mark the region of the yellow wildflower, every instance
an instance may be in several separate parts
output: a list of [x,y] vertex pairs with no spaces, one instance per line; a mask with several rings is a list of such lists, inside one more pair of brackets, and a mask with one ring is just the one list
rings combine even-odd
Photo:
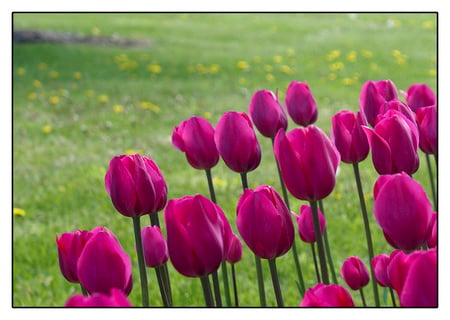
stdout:
[[344,68],[344,64],[341,62],[339,61],[334,63],[329,66],[330,71],[336,71],[340,70]]
[[273,59],[274,63],[281,63],[283,61],[283,57],[278,55],[276,56],[274,56]]
[[45,63],[41,63],[38,65],[38,69],[42,71],[47,69],[47,64]]
[[425,21],[422,23],[422,27],[425,29],[433,29],[434,25],[433,21],[431,21],[427,20],[429,21]]
[[274,68],[270,65],[266,64],[264,67],[264,70],[267,72],[271,72],[273,69]]
[[342,82],[344,85],[350,85],[354,83],[354,80],[351,78],[347,78],[347,77],[343,79]]
[[122,113],[124,111],[124,107],[122,105],[116,104],[118,105],[114,105],[113,108],[113,109],[115,113]]
[[83,77],[82,76],[81,72],[74,72],[73,77],[75,80],[79,80]]
[[96,36],[100,35],[101,32],[99,28],[97,27],[93,27],[91,30],[91,34],[94,36]]
[[331,61],[339,57],[340,55],[340,51],[338,50],[333,50],[329,53],[328,54],[326,58],[329,61]]
[[268,73],[265,77],[266,80],[270,82],[274,81],[275,78],[274,77],[271,73]]
[[227,182],[225,180],[215,177],[213,179],[214,186],[215,185],[219,187],[225,187],[227,186]]
[[361,51],[362,56],[366,58],[372,58],[373,56],[373,52],[372,52],[368,50],[365,49]]
[[89,97],[93,97],[95,93],[94,90],[90,89],[88,90],[86,90],[86,96]]
[[437,72],[436,69],[431,69],[429,70],[428,71],[428,75],[432,76],[436,76]]
[[114,62],[117,64],[124,62],[128,60],[128,58],[126,54],[122,53],[123,54],[120,54],[114,57]]
[[295,50],[291,48],[287,49],[286,52],[287,56],[294,56],[295,54]]
[[104,94],[98,96],[98,100],[100,103],[104,103],[108,102],[109,98],[108,95]]
[[286,74],[293,74],[294,72],[292,68],[287,65],[282,65],[281,67],[281,71]]
[[37,98],[37,94],[34,92],[30,92],[29,94],[28,92],[27,99],[30,100],[35,100]]
[[245,78],[239,78],[239,81],[238,81],[240,85],[246,85],[247,83],[247,82]]
[[50,125],[45,125],[44,127],[43,125],[42,131],[47,134],[51,132],[52,130],[52,126]]
[[60,99],[59,96],[52,95],[54,96],[50,96],[49,101],[50,104],[55,104],[59,103]]
[[147,70],[152,73],[156,74],[161,73],[162,69],[161,66],[155,63],[154,63],[147,65]]
[[35,79],[34,81],[33,79],[32,85],[36,88],[40,88],[42,85],[41,81]]
[[26,213],[25,210],[24,210],[20,208],[13,208],[13,214],[19,216],[25,216]]
[[209,73],[214,74],[218,72],[219,70],[219,65],[217,64],[213,64],[211,65],[210,65],[209,69]]
[[55,79],[59,77],[59,73],[57,71],[53,70],[51,71],[50,71],[49,75],[51,79]]
[[19,67],[17,70],[17,74],[20,75],[24,75],[26,72],[24,68],[23,67]]
[[353,50],[351,51],[347,54],[347,55],[346,59],[350,62],[355,62],[357,58],[357,52]]
[[338,76],[334,73],[330,73],[328,76],[328,79],[331,80],[335,80],[337,77]]
[[238,61],[236,65],[237,68],[241,70],[244,70],[245,71],[249,69],[249,64],[245,61]]
[[211,117],[211,112],[204,112],[203,117],[206,119],[210,119]]

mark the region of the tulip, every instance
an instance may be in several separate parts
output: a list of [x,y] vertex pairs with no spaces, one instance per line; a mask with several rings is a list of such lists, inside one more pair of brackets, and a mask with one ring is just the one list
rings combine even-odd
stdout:
[[393,99],[384,103],[380,106],[380,111],[376,119],[375,123],[379,122],[379,117],[383,118],[383,114],[387,113],[390,110],[395,110],[400,112],[401,113],[409,120],[413,123],[415,123],[416,119],[416,115],[415,114],[408,105],[401,101],[397,99]]
[[200,117],[195,116],[183,121],[179,125],[174,127],[172,135],[172,143],[176,148],[185,153],[186,158],[191,166],[197,169],[210,169],[216,165],[219,159],[219,154],[216,147],[214,139],[214,129],[210,123],[207,120]]
[[332,284],[328,285],[322,283],[318,283],[317,285],[307,290],[300,305],[302,307],[353,307],[355,306],[352,298],[349,292],[345,288],[341,286],[336,284]]
[[381,228],[388,243],[395,248],[403,250],[413,250],[425,244],[429,233],[429,228],[432,217],[432,209],[431,204],[422,186],[412,178],[405,173],[380,176],[374,186],[374,215],[377,222]]
[[422,151],[427,154],[437,154],[437,108],[434,104],[433,106],[423,107],[417,110],[416,117],[420,133],[419,146]]
[[260,186],[254,190],[246,189],[238,201],[236,222],[238,230],[242,238],[249,248],[259,257],[265,259],[272,259],[285,254],[291,247],[294,240],[294,229],[289,210],[275,189],[269,186]]
[[101,293],[108,294],[113,287],[121,290],[128,295],[132,288],[132,278],[131,261],[129,257],[125,252],[118,241],[109,230],[96,232],[86,243],[78,261],[77,268],[77,272],[80,282],[83,286],[90,294],[97,293]]
[[[300,209],[300,214],[295,216],[298,225],[299,235],[302,241],[309,243],[314,243],[316,240],[314,229],[313,219],[311,209],[311,207],[307,205],[302,205]],[[321,234],[323,235],[326,225],[326,221],[325,217],[320,210],[318,210],[319,216]]]
[[236,234],[232,234],[232,238],[227,252],[225,258],[229,263],[234,264],[238,262],[242,259],[242,244],[239,238]]
[[167,262],[168,258],[168,252],[166,240],[163,236],[161,231],[158,226],[147,226],[142,229],[141,233],[143,249],[145,261],[147,267],[155,268],[162,265]]
[[363,127],[368,138],[372,153],[372,160],[376,171],[380,174],[389,174],[398,173],[404,171],[409,174],[415,173],[419,166],[419,159],[417,151],[419,139],[419,134],[416,125],[409,120],[401,113],[394,110],[390,110],[378,121],[373,130],[367,127]]
[[371,263],[373,267],[375,278],[378,284],[384,287],[389,287],[391,286],[389,278],[387,272],[387,267],[389,263],[389,255],[385,254],[380,254],[376,256],[375,256]]
[[437,252],[435,248],[430,250],[423,250],[415,251],[409,254],[399,251],[392,253],[388,269],[388,274],[393,288],[397,293],[402,307],[437,307]]
[[386,102],[397,98],[397,90],[394,84],[391,80],[380,80],[378,81],[367,81],[363,84],[360,95],[360,108],[362,112],[365,116],[369,124],[373,127],[375,126],[377,116],[380,112],[380,108],[382,104]]
[[427,238],[427,244],[428,248],[433,248],[437,247],[437,212],[433,212],[431,221],[430,226],[429,234]]
[[294,80],[288,85],[285,101],[287,111],[293,121],[299,125],[303,126],[307,126],[314,123],[317,119],[318,115],[318,112],[315,100],[307,83],[300,82]]
[[124,155],[115,157],[110,161],[109,168],[105,176],[105,186],[115,208],[122,214],[129,217],[138,217],[145,214],[154,214],[161,210],[165,205],[167,201],[167,187],[163,176],[155,162],[152,159],[137,154],[133,155]]
[[231,111],[222,115],[217,124],[214,138],[220,155],[228,167],[235,172],[242,173],[251,171],[257,168],[261,160],[261,149],[255,133],[253,129],[251,121],[245,113],[239,113]]
[[127,297],[123,292],[115,288],[111,288],[110,294],[99,293],[95,293],[90,296],[86,296],[78,294],[74,295],[67,300],[64,307],[128,307],[132,307],[132,306]]
[[169,257],[173,265],[178,272],[188,277],[203,277],[217,270],[225,256],[224,235],[224,224],[219,212],[220,208],[202,195],[197,195],[193,196],[185,196],[181,198],[169,200],[168,204],[164,212],[164,216],[166,224]]
[[433,91],[428,85],[424,84],[412,84],[404,95],[408,104],[413,111],[417,112],[420,108],[429,106],[436,105],[437,101],[436,102],[436,97]]
[[354,163],[359,162],[365,159],[369,152],[369,146],[367,138],[362,127],[363,125],[367,125],[366,120],[359,111],[356,115],[350,111],[342,111],[332,117],[332,125],[331,138],[340,154],[342,161],[346,163]]
[[292,130],[286,134],[284,130],[280,130],[275,139],[274,150],[276,158],[279,164],[283,179],[287,188],[293,196],[299,199],[311,201],[323,199],[331,193],[335,185],[335,177],[340,158],[339,152],[322,130],[313,125],[303,128],[297,128]]
[[346,259],[343,264],[341,268],[341,275],[344,280],[349,287],[353,290],[358,290],[362,288],[368,284],[370,279],[368,269],[360,258],[355,256],[353,256]]

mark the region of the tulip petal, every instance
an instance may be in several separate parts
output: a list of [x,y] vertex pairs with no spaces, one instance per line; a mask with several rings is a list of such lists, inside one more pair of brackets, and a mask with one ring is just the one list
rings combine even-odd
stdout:
[[133,179],[129,171],[118,157],[116,157],[111,160],[110,172],[111,170],[110,181],[110,193],[113,204],[118,211],[126,216],[130,216],[130,213],[134,211],[135,206],[136,202],[136,198]]

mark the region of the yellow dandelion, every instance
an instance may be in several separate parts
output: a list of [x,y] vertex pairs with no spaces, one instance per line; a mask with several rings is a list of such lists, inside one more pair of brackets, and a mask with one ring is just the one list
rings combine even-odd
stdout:
[[205,112],[204,111],[203,116],[205,119],[210,119],[211,117],[211,112]]
[[346,57],[347,61],[351,62],[355,62],[357,58],[357,52],[353,50],[349,52]]
[[59,77],[59,73],[57,71],[53,70],[51,71],[50,71],[49,75],[51,79],[55,79]]
[[114,112],[116,113],[120,113],[124,112],[124,107],[122,105],[116,104],[118,105],[114,105],[113,108]]
[[122,53],[123,54],[120,54],[114,57],[114,62],[117,64],[124,62],[128,60],[128,56],[126,54]]
[[295,54],[295,50],[291,48],[287,49],[286,52],[287,56],[294,56]]
[[272,72],[273,70],[273,66],[267,64],[263,66],[264,70],[264,71],[268,72]]
[[91,34],[94,36],[99,36],[101,32],[99,28],[97,27],[93,27],[91,30]]
[[138,103],[138,107],[139,107],[143,109],[147,109],[152,111],[159,114],[160,110],[159,106],[147,101],[142,101]]
[[34,92],[30,92],[29,94],[28,92],[27,99],[30,100],[35,100],[37,98],[37,94]]
[[362,56],[366,58],[372,58],[373,56],[373,52],[369,50],[364,49],[364,50],[361,51]]
[[203,74],[207,73],[208,69],[207,67],[206,67],[202,64],[196,64],[195,68],[199,73]]
[[336,50],[333,50],[329,53],[327,54],[326,58],[329,62],[330,61],[337,59],[339,57],[340,57],[341,52],[340,51],[335,49]]
[[152,73],[157,74],[161,73],[162,71],[162,70],[161,66],[155,63],[154,63],[147,65],[147,70]]
[[370,69],[373,71],[379,71],[379,67],[377,63],[373,62],[374,63],[370,63]]
[[428,71],[428,75],[431,76],[436,76],[437,72],[436,69],[431,69],[429,70]]
[[213,179],[214,186],[215,184],[218,188],[219,187],[223,188],[227,186],[227,182],[225,180],[215,177]]
[[25,210],[24,210],[20,208],[13,208],[13,214],[19,216],[25,216],[26,214]]
[[105,103],[109,101],[109,99],[108,95],[104,94],[98,96],[98,101],[101,103]]
[[267,73],[269,74],[266,74],[265,79],[270,82],[274,81],[275,78],[274,77],[271,73]]
[[342,198],[342,194],[338,192],[335,192],[333,195],[336,200],[338,200]]
[[273,59],[274,63],[281,63],[283,61],[283,57],[278,55],[276,56],[274,56]]
[[41,81],[35,79],[34,81],[33,79],[32,85],[36,88],[40,88],[42,85]]
[[328,76],[328,79],[332,81],[336,79],[337,77],[338,76],[334,73],[330,73]]
[[425,21],[422,23],[422,27],[425,29],[432,29],[434,28],[434,24],[433,21]]
[[292,68],[290,66],[286,65],[282,65],[281,68],[281,72],[285,73],[286,74],[293,74],[294,72]]
[[38,69],[42,71],[43,71],[47,69],[47,64],[45,63],[41,63],[38,65]]
[[343,63],[339,61],[334,63],[329,66],[330,71],[335,71],[342,70],[344,67],[344,63]]
[[59,103],[60,101],[60,100],[59,96],[52,95],[54,96],[50,96],[49,99],[49,103],[54,105],[55,104]]
[[53,128],[52,127],[51,125],[46,125],[42,127],[42,132],[46,133],[47,134],[51,132]]
[[342,81],[343,84],[348,86],[349,85],[353,84],[354,82],[355,81],[351,78],[346,77],[346,79],[345,77]]
[[371,200],[373,197],[371,193],[367,193],[363,195],[365,196],[364,197],[365,201]]
[[248,62],[244,61],[238,61],[236,65],[237,68],[241,70],[245,71],[249,69],[249,65]]
[[83,77],[82,76],[81,72],[74,72],[73,77],[75,80],[79,80]]
[[17,74],[21,76],[25,74],[26,72],[24,68],[23,67],[19,67],[18,69],[17,67]]
[[208,73],[215,74],[219,71],[219,65],[217,64],[213,64],[211,65],[210,66],[208,70],[210,72]]
[[94,90],[90,89],[88,90],[86,90],[86,96],[89,97],[93,97],[95,93]]
[[395,50],[391,50],[393,51],[391,52],[393,57],[399,57],[401,56],[401,52],[397,49],[393,49]]
[[142,154],[143,152],[143,150],[141,149],[127,149],[125,152],[126,155],[138,154]]

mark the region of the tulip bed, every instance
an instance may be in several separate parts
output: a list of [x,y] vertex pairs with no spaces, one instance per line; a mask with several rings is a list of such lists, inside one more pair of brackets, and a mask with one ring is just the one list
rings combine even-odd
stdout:
[[[413,278],[426,271],[433,262],[432,251],[409,253],[413,250],[434,247],[422,227],[430,221],[437,176],[435,159],[430,156],[431,180],[423,147],[398,153],[394,164],[386,160],[384,137],[390,129],[398,136],[407,133],[413,149],[419,138],[411,103],[403,96],[413,84],[425,83],[432,92],[436,90],[436,15],[426,14],[91,14],[15,14],[14,27],[50,29],[103,36],[150,38],[151,46],[127,48],[61,44],[15,44],[13,54],[14,141],[13,306],[82,306],[81,289],[94,293],[110,290],[110,278],[92,274],[91,259],[99,258],[96,247],[111,248],[104,258],[124,262],[116,271],[113,294],[116,304],[142,306],[147,291],[150,306],[166,306],[160,290],[170,277],[173,306],[201,306],[218,304],[207,296],[208,279],[213,289],[213,276],[205,277],[222,265],[217,273],[223,306],[234,305],[231,264],[234,266],[240,306],[260,306],[263,293],[267,306],[290,306],[314,306],[332,295],[330,305],[385,306],[399,305],[399,297],[387,287],[378,285],[378,303],[368,279],[370,263],[353,162],[359,162],[363,199],[367,208],[374,255],[391,254],[397,247],[410,254],[398,251],[389,258],[395,261],[392,279],[377,279],[416,293],[418,285],[400,280],[409,269],[404,266],[416,263]],[[155,263],[145,271],[149,288],[141,290],[142,269],[138,269],[135,241],[140,227],[159,224],[161,231],[148,227],[141,238],[151,240],[161,253],[147,252],[145,259]],[[391,210],[403,211],[403,200],[414,200],[422,226],[412,230],[399,230],[385,215]],[[343,152],[348,136],[334,129],[350,123],[365,124],[358,137],[369,137],[372,152],[363,156],[356,151]],[[69,272],[62,253],[76,229],[81,230],[78,245],[96,239],[81,256],[76,274]],[[301,95],[315,98],[318,114],[311,109],[306,116],[288,110],[289,101],[298,99],[287,90],[299,80]],[[317,268],[314,264],[311,243],[321,230],[318,223],[299,236],[298,224],[315,221],[319,204],[326,218],[326,238],[317,242]],[[387,101],[394,92],[402,102],[382,110],[386,117],[376,120],[370,105]],[[207,212],[208,218],[183,227],[178,224],[191,212]],[[226,301],[222,276],[224,262],[228,267],[231,302]],[[221,155],[210,155],[200,137],[209,137]],[[296,148],[307,140],[308,160],[299,160]],[[195,115],[214,126],[212,134],[207,124],[181,124]],[[267,211],[271,219],[251,223],[253,213]],[[192,135],[201,154],[200,160],[189,154]],[[419,305],[417,294],[402,298],[405,305]],[[189,233],[203,246],[198,253],[190,247]],[[270,112],[279,100],[285,119]],[[319,276],[325,282],[340,284],[338,289],[317,285]],[[300,261],[304,283],[300,284],[295,259]],[[307,288],[316,289],[316,297],[302,297]],[[405,147],[405,140],[398,140],[392,153]],[[279,178],[287,184],[289,208]],[[369,121],[352,115],[361,109]],[[343,110],[353,111],[339,119],[333,117]],[[400,199],[394,196],[398,190],[410,196]],[[407,172],[379,180],[380,174],[390,174]],[[161,236],[168,239],[168,259]],[[301,218],[300,211],[310,213],[311,219]],[[266,112],[257,111],[255,105],[265,105]],[[323,265],[330,262],[327,247],[335,270]],[[377,267],[388,262],[381,255]],[[385,122],[377,132],[375,121]],[[365,298],[359,293],[363,281]],[[297,257],[292,254],[294,238]],[[139,197],[140,191],[153,196]],[[96,297],[99,306],[105,297]],[[191,231],[183,235],[184,227]]]

